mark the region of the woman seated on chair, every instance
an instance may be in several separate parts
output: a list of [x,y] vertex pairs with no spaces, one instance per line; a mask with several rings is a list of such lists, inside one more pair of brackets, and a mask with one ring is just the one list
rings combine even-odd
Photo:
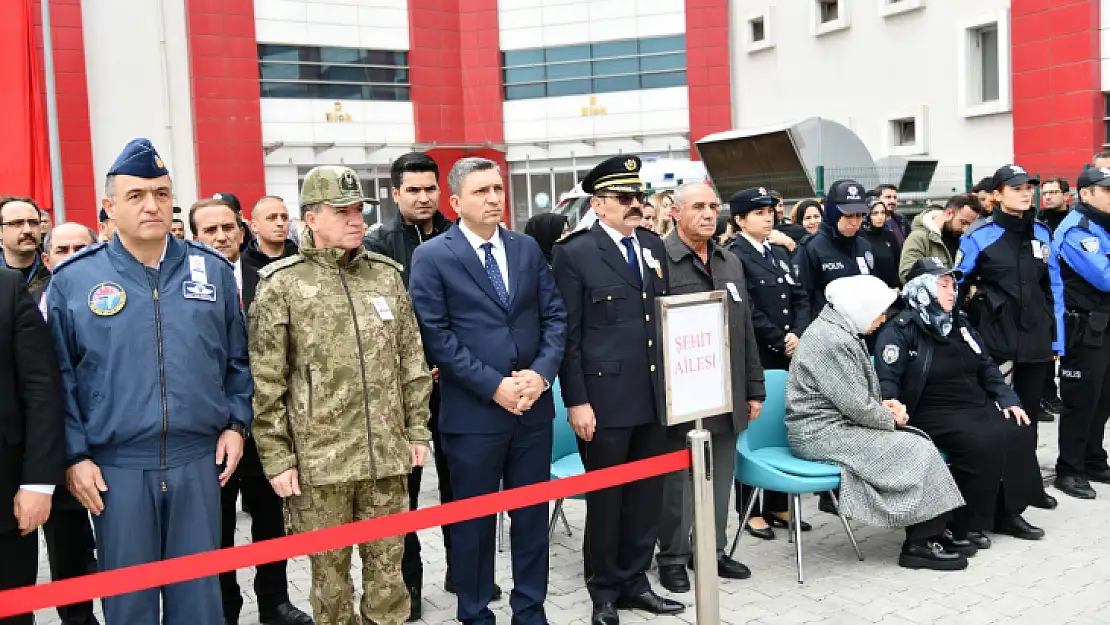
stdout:
[[859,275],[836,279],[825,288],[827,304],[801,338],[791,363],[787,386],[785,423],[792,452],[803,459],[833,463],[841,468],[840,514],[873,526],[907,528],[899,562],[902,567],[957,571],[967,567],[967,558],[948,543],[943,536],[952,511],[965,503],[937,448],[923,435],[902,429],[908,419],[905,408],[897,399],[882,400],[879,382],[862,337],[875,331],[885,320],[885,312],[898,295],[875,276]]
[[939,258],[928,257],[917,260],[912,267],[902,295],[909,307],[878,334],[876,368],[884,397],[904,402],[910,416],[909,424],[926,432],[947,456],[951,472],[967,504],[954,512],[949,528],[956,545],[966,556],[991,546],[983,531],[989,529],[1029,540],[1042,538],[1045,531],[1028,523],[1020,516],[1028,505],[1043,498],[1041,475],[1031,441],[1030,420],[1019,404],[1019,398],[1007,384],[965,315],[953,313],[960,271],[947,269]]

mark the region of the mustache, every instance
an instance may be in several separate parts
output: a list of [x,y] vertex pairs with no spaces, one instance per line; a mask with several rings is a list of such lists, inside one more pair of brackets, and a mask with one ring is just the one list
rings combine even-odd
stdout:
[[636,207],[632,207],[624,212],[624,218],[635,217],[643,217],[642,209]]

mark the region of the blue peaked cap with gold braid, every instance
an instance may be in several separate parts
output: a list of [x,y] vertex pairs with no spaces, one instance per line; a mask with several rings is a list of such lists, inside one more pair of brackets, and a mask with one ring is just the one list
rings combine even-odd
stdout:
[[620,155],[605,160],[592,169],[582,181],[582,188],[584,192],[593,195],[606,191],[618,193],[641,193],[643,185],[639,175],[641,167],[641,159],[633,155]]
[[135,138],[127,144],[117,158],[107,173],[108,176],[119,175],[126,175],[146,179],[152,179],[170,174],[168,169],[149,139],[143,138]]

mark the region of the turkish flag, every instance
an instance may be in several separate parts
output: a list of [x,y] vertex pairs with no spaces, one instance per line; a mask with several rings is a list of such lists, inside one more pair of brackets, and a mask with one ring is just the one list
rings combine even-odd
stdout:
[[5,60],[0,65],[0,195],[21,195],[33,197],[43,208],[52,209],[52,198],[46,113],[41,84],[42,62],[35,47],[35,23],[33,15],[32,0],[0,0],[0,59]]

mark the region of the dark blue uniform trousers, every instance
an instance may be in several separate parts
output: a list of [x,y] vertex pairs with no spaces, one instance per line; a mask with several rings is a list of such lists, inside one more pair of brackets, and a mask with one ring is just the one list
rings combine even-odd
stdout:
[[[212,453],[199,459],[164,471],[125,469],[109,466],[100,466],[108,491],[102,494],[105,508],[94,520],[99,552],[99,568],[104,571],[218,549],[220,536],[220,501],[219,470]],[[221,625],[223,616],[218,578],[214,576],[106,598],[102,602],[106,623],[136,625]],[[160,617],[159,603],[160,595],[164,605],[164,619]],[[161,490],[164,478],[167,490]]]
[[[518,421],[514,429],[496,434],[441,434],[449,463],[453,493],[456,501],[497,492],[502,481],[505,490],[549,480],[552,451],[552,427],[550,421],[538,426],[523,427]],[[514,585],[510,598],[514,625],[541,625],[546,623],[544,608],[549,575],[548,507],[546,503],[509,511],[513,578]],[[457,596],[459,621],[465,624],[494,624],[495,616],[487,606],[493,595],[496,521],[495,515],[452,524],[449,564]]]

